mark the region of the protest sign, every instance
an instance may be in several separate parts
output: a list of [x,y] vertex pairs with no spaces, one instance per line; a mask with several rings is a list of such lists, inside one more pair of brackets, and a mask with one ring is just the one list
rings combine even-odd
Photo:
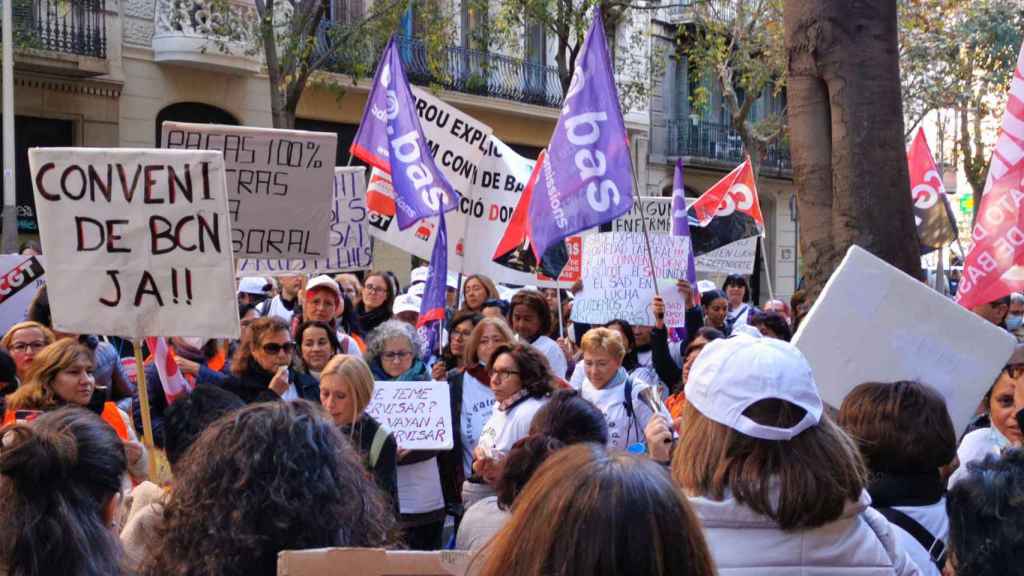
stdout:
[[473,557],[469,551],[449,550],[432,551],[392,550],[361,548],[328,548],[324,549],[292,550],[279,552],[277,570],[277,576],[345,576],[357,574],[361,576],[461,576],[466,575]]
[[372,268],[372,241],[367,223],[365,167],[337,167],[335,171],[333,198],[330,217],[330,246],[326,258],[307,260],[284,260],[238,259],[238,276],[260,275],[333,273],[356,270],[366,270]]
[[837,409],[851,389],[864,382],[918,381],[934,388],[944,397],[958,435],[964,430],[983,396],[996,379],[1014,349],[1015,339],[1004,330],[991,324],[859,247],[852,246],[801,325],[793,341],[810,363],[823,400]]
[[29,307],[39,288],[45,284],[45,269],[43,256],[25,256],[14,254],[0,256],[0,334],[4,333],[15,324],[26,320]]
[[429,450],[448,449],[453,448],[452,425],[452,416],[447,382],[415,381],[375,381],[373,396],[365,412],[392,431],[400,448]]
[[637,199],[630,211],[601,227],[602,232],[606,231],[615,232],[643,232],[645,224],[649,234],[670,234],[672,221],[672,197],[642,197]]
[[239,326],[233,277],[230,229],[223,157],[218,151],[63,148],[30,149],[29,158],[43,248],[47,258],[47,286],[54,327],[63,332],[114,335],[138,338],[145,336],[190,336],[238,338]]
[[[626,320],[633,325],[652,326],[656,323],[650,308],[655,292],[648,254],[643,235],[639,233],[610,232],[585,236],[583,243],[582,273],[583,291],[574,298],[572,317],[574,321],[591,324],[603,324],[616,319]],[[685,326],[685,302],[676,287],[676,278],[686,278],[689,243],[685,237],[659,235],[649,237],[659,292],[665,301],[666,309],[665,324],[670,327]]]
[[328,230],[330,226],[334,158],[337,146],[337,134],[206,124],[163,122],[161,142],[166,149],[213,150],[223,152],[231,219],[231,242],[235,257],[274,259],[325,259],[329,253]]
[[[570,260],[557,282],[532,273],[500,265],[491,261],[533,168],[534,160],[522,157],[490,133],[489,127],[426,92],[414,87],[413,92],[426,138],[431,142],[431,150],[449,180],[462,195],[458,209],[445,215],[449,235],[448,254],[448,269],[468,274],[483,274],[498,282],[510,284],[570,287],[578,278],[581,239],[576,235],[569,240]],[[437,228],[437,216],[420,220],[417,225],[403,231],[398,229],[390,177],[382,171],[373,169],[367,191],[367,204],[372,236],[421,258],[430,259]],[[459,133],[468,130],[472,134],[486,130],[488,134],[485,145],[473,144],[473,138],[459,138],[452,134],[451,126],[460,126]],[[482,156],[473,164],[464,160],[483,148]]]
[[696,264],[698,272],[726,274],[740,274],[749,275],[753,273],[757,247],[758,237],[748,237],[726,245],[696,257]]

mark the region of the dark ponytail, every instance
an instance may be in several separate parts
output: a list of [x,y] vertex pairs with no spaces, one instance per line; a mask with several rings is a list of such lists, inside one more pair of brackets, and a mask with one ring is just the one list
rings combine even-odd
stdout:
[[121,488],[126,469],[124,445],[112,428],[94,414],[80,408],[65,408],[42,415],[30,424],[17,423],[0,434],[0,566],[4,566],[10,576],[57,574],[79,576],[120,573],[121,550],[118,537],[104,521],[104,509]]

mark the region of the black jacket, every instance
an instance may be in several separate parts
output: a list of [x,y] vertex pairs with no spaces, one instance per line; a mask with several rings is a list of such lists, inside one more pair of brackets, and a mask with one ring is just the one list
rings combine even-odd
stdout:
[[[150,417],[153,435],[153,442],[159,448],[164,448],[164,416],[169,406],[160,381],[158,372],[155,364],[151,363],[145,366],[145,374],[150,410]],[[204,365],[200,365],[199,373],[195,380],[195,386],[210,385],[220,386],[225,380],[230,379],[228,375],[211,369]],[[141,433],[143,429],[141,408],[137,389],[133,395],[131,413],[135,430]]]
[[[248,404],[258,402],[280,400],[280,396],[268,387],[274,375],[262,369],[255,362],[240,376],[232,375],[223,382],[222,386],[237,395]],[[289,382],[295,386],[300,398],[319,404],[320,400],[320,389],[319,384],[312,376],[289,369]]]
[[393,434],[389,433],[375,465],[370,466],[369,457],[374,437],[381,426],[376,420],[364,412],[353,426],[341,426],[342,433],[352,440],[353,446],[359,450],[368,471],[372,473],[377,484],[384,493],[388,495],[396,511],[398,510],[397,473],[397,443]]
[[[681,387],[682,368],[671,358],[667,328],[654,328],[651,333],[652,363],[660,380],[668,385],[670,391],[675,394]],[[687,310],[685,316],[685,326],[687,334],[686,340],[679,343],[682,358],[685,363],[685,349],[695,337],[697,332],[704,324],[704,316],[701,306],[696,306]]]

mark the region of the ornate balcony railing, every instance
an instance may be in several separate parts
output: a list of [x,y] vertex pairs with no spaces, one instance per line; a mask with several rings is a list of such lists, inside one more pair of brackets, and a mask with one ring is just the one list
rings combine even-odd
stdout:
[[15,0],[12,9],[17,31],[16,45],[27,48],[97,58],[106,58],[107,50],[107,41],[105,25],[105,0]]
[[257,49],[255,24],[259,21],[253,0],[157,0],[155,12],[155,32],[153,38],[155,61],[230,71],[257,72],[261,64],[261,55]]
[[[433,69],[428,61],[428,48],[419,40],[407,37],[398,37],[397,42],[408,79],[415,84],[437,84],[449,90],[482,96],[500,98],[523,103],[554,107],[561,106],[563,92],[557,69],[490,52],[452,46],[445,48],[439,65],[435,61]],[[342,51],[332,49],[333,42],[331,31],[335,23],[325,22],[321,25],[318,48],[323,55],[327,51],[324,68],[329,71],[350,74],[358,67],[359,73],[372,75],[381,48],[363,50],[353,49]]]
[[[672,157],[687,157],[734,164],[742,161],[746,155],[739,135],[731,126],[700,120],[696,122],[688,120],[671,120],[667,121],[668,135],[668,155]],[[770,145],[761,160],[762,168],[774,169],[779,172],[792,170],[789,148],[785,143],[777,142]]]

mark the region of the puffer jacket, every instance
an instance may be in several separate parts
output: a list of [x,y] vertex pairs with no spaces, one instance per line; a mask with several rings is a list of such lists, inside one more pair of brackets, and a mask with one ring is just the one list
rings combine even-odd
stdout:
[[893,528],[884,517],[870,507],[870,496],[864,491],[858,501],[848,503],[839,519],[819,528],[799,531],[784,531],[772,520],[738,503],[727,494],[724,500],[716,501],[701,497],[690,497],[689,501],[703,524],[705,537],[720,576],[921,576],[918,568],[899,545]]

